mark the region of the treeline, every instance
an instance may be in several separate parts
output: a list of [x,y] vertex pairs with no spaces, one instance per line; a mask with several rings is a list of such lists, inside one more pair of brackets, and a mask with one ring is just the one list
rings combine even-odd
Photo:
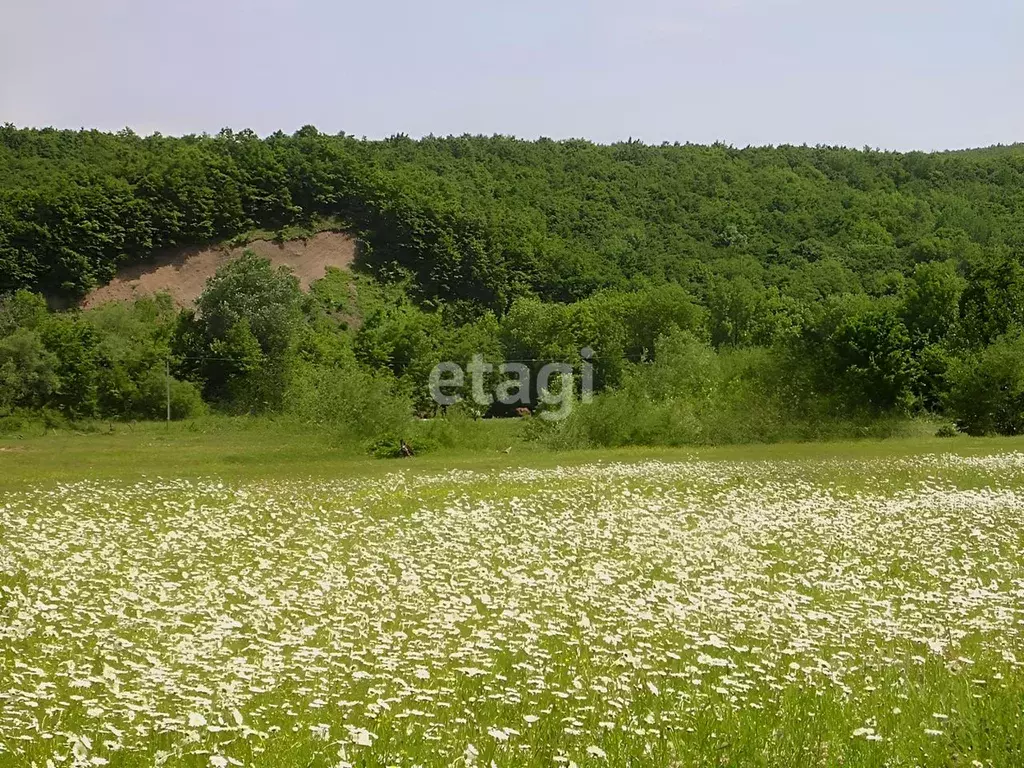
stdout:
[[576,301],[603,289],[625,290],[647,281],[680,283],[700,295],[722,259],[749,258],[768,269],[818,262],[841,264],[871,293],[885,292],[893,274],[909,274],[918,263],[953,259],[964,266],[1021,253],[1024,246],[1024,147],[949,153],[897,153],[802,147],[736,149],[725,146],[647,146],[633,142],[601,147],[584,141],[524,141],[502,137],[365,140],[321,134],[311,127],[262,139],[247,131],[178,138],[15,128],[0,127],[0,292],[23,288],[72,299],[111,277],[119,265],[143,260],[158,248],[232,238],[254,227],[274,229],[324,216],[343,217],[364,240],[363,263],[386,277],[399,267],[413,274],[421,297],[470,301],[503,314],[515,298],[532,295],[547,301]]
[[[178,138],[6,128],[0,129],[0,312],[0,416],[33,412],[55,419],[160,417],[166,406],[166,365],[171,369],[172,415],[185,418],[210,408],[231,412],[287,413],[361,437],[400,433],[413,414],[433,411],[425,386],[432,365],[481,353],[490,360],[578,361],[581,346],[594,348],[598,401],[556,425],[536,428],[539,437],[568,445],[796,439],[859,433],[894,417],[928,413],[947,417],[974,434],[1024,430],[1024,149],[1015,147],[942,154],[862,152],[837,148],[614,145],[476,137],[372,141],[320,134],[311,128],[261,139],[248,132]],[[163,247],[229,239],[253,230],[310,226],[326,216],[340,221],[362,241],[357,275],[334,271],[303,295],[294,280],[249,257],[218,273],[193,311],[178,312],[165,298],[56,314],[45,307],[73,301],[126,265]]]
[[[477,354],[492,364],[517,360],[535,372],[547,362],[568,362],[582,374],[581,348],[590,347],[597,398],[559,422],[536,421],[531,434],[556,446],[740,442],[882,434],[900,419],[919,414],[941,414],[972,434],[1024,432],[1024,336],[1008,310],[1024,295],[1024,274],[1001,272],[959,276],[953,262],[922,263],[890,293],[878,297],[852,289],[852,274],[811,264],[792,272],[789,290],[759,288],[747,277],[724,280],[703,306],[679,285],[668,283],[632,291],[601,291],[577,302],[559,303],[520,297],[502,316],[485,309],[466,316],[460,303],[426,309],[409,297],[412,279],[384,285],[371,277],[333,269],[303,294],[291,273],[249,253],[218,271],[193,309],[177,310],[165,295],[83,311],[51,312],[40,295],[21,290],[0,301],[0,427],[10,430],[38,414],[51,423],[100,418],[126,420],[164,418],[169,399],[172,419],[195,418],[210,409],[227,413],[284,414],[357,441],[405,435],[414,416],[439,413],[427,386],[433,366],[448,360],[465,365]],[[475,404],[468,379],[454,391],[464,397],[455,412],[471,417],[511,415],[513,408]],[[527,393],[530,406],[544,408],[541,392]],[[492,372],[484,385],[491,392],[501,375]]]

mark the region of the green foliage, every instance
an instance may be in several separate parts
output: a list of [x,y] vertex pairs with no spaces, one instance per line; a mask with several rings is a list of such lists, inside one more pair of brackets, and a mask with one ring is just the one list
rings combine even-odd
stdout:
[[769,304],[769,292],[756,286],[747,278],[741,275],[732,278],[715,275],[709,283],[706,300],[709,311],[709,325],[711,341],[717,347],[726,345],[741,346],[769,343],[774,336],[772,314]]
[[605,392],[591,406],[575,408],[565,426],[554,429],[554,443],[563,447],[576,444],[606,446],[663,444],[678,445],[711,442],[712,422],[721,417],[721,407],[728,384],[719,354],[689,332],[676,328],[657,339],[653,364],[630,366],[621,387]]
[[0,137],[0,292],[26,288],[73,300],[125,263],[139,261],[160,247],[236,237],[257,228],[282,234],[314,231],[325,221],[346,221],[362,238],[361,262],[379,275],[411,274],[419,297],[471,302],[502,312],[524,294],[570,303],[606,289],[619,290],[647,281],[684,283],[703,297],[702,270],[721,258],[749,258],[775,271],[762,280],[743,277],[751,285],[711,286],[722,313],[718,343],[733,343],[754,330],[745,326],[763,287],[779,287],[807,265],[822,262],[845,265],[865,286],[886,273],[909,273],[915,264],[948,261],[971,264],[1024,246],[1017,219],[1024,182],[1020,147],[927,155],[804,147],[747,148],[627,144],[600,146],[581,140],[528,142],[500,136],[369,140],[323,135],[311,127],[261,139],[249,130],[180,138],[7,128]]
[[131,412],[136,418],[150,420],[161,420],[166,418],[166,413],[169,384],[170,414],[172,420],[182,420],[199,418],[207,413],[207,407],[197,386],[191,382],[168,379],[162,370],[154,368],[146,372],[138,382],[135,397],[131,405]]
[[329,267],[324,277],[314,282],[310,288],[310,297],[323,311],[334,314],[343,315],[352,315],[355,311],[355,288],[352,273],[333,267]]
[[[169,350],[168,343],[177,315],[167,296],[141,299],[132,304],[110,304],[82,313],[48,314],[40,297],[19,293],[0,304],[0,356],[0,413],[22,410],[63,414],[60,419],[118,418],[129,419],[165,418],[167,379],[165,368]],[[171,378],[172,418],[191,418],[206,409],[195,387]]]
[[1004,254],[997,254],[980,259],[968,265],[966,270],[967,286],[963,293],[960,308],[960,318],[966,343],[976,346],[983,345],[1006,333],[1015,325],[1024,325],[1024,267],[1018,259]]
[[202,382],[204,394],[208,399],[226,404],[237,410],[258,412],[280,410],[294,363],[294,351],[302,321],[301,298],[298,282],[287,269],[273,269],[269,261],[246,251],[242,257],[222,267],[210,281],[198,300],[196,313],[183,315],[175,332],[174,350],[179,360],[178,369],[189,378]]
[[[534,376],[546,362],[570,362],[581,382],[583,348],[590,348],[600,406],[545,434],[602,444],[727,441],[812,436],[904,413],[955,411],[982,431],[1014,429],[1012,416],[972,416],[963,392],[976,392],[976,404],[1003,397],[1012,378],[1003,337],[1024,322],[1024,231],[1019,222],[1024,190],[1024,148],[931,154],[802,147],[653,146],[485,137],[367,140],[321,134],[312,127],[261,139],[249,130],[180,138],[12,128],[0,129],[0,293],[0,412],[47,409],[64,419],[149,418],[163,414],[168,358],[172,367],[172,411],[185,417],[206,406],[237,413],[293,413],[356,436],[376,436],[413,414],[434,414],[426,383],[438,361],[524,361]],[[52,314],[45,305],[68,306],[125,265],[140,262],[159,248],[234,239],[259,231],[279,239],[343,223],[360,240],[356,272],[332,270],[303,297],[294,278],[250,254],[220,269],[194,308],[180,313],[167,298]],[[489,409],[466,402],[467,414],[479,417]],[[471,395],[468,378],[457,394]]]
[[[169,351],[168,342],[175,318],[175,310],[169,298],[165,295],[154,298],[143,298],[132,304],[111,303],[84,313],[83,317],[98,335],[98,408],[100,414],[125,418],[152,418],[155,414],[165,415],[164,383],[166,378],[165,367]],[[159,410],[154,406],[142,388],[142,383],[154,377],[160,380]]]
[[17,408],[35,409],[43,407],[59,386],[60,379],[57,373],[58,358],[46,349],[38,333],[28,328],[19,328],[0,340],[0,414],[5,415]]
[[401,439],[393,436],[386,436],[373,441],[368,447],[368,453],[375,458],[382,459],[391,459],[402,458],[403,456]]
[[269,357],[279,357],[288,350],[299,321],[300,293],[297,279],[285,268],[273,269],[269,261],[247,250],[241,258],[228,263],[217,272],[197,301],[197,312],[209,339],[225,338],[232,327],[242,322],[246,322],[262,353]]
[[631,367],[621,386],[598,395],[591,406],[577,407],[565,421],[532,429],[533,437],[557,449],[643,445],[694,445],[893,436],[905,429],[908,421],[895,415],[882,417],[876,412],[857,411],[826,393],[818,392],[784,349],[752,348],[718,352],[684,331],[659,338],[655,363]]
[[883,410],[898,408],[908,410],[914,403],[914,394],[919,374],[918,365],[913,353],[910,333],[892,308],[882,306],[844,318],[830,338],[828,344],[829,360],[839,389],[850,401]]
[[722,381],[722,372],[719,357],[710,347],[700,341],[691,332],[675,329],[657,339],[654,362],[651,366],[634,368],[634,377],[644,382],[644,390],[650,395],[660,399],[687,398],[700,402],[710,401],[717,393]]
[[0,337],[21,329],[37,330],[47,322],[48,316],[47,306],[43,297],[21,289],[10,296],[0,297]]
[[50,405],[70,417],[76,419],[93,417],[99,414],[100,397],[99,334],[78,315],[54,315],[44,326],[41,335],[43,344],[56,358],[56,372],[59,382],[57,389],[49,399]]
[[946,401],[948,409],[960,429],[972,435],[1000,434],[1013,435],[1024,433],[1024,332],[1017,329],[978,353],[973,353],[954,362],[949,373],[951,385]]
[[939,343],[956,328],[960,309],[960,299],[967,282],[957,274],[954,261],[932,261],[918,265],[906,285],[901,310],[901,318],[915,342],[921,345]]
[[354,364],[332,367],[303,364],[293,378],[287,394],[287,411],[304,422],[329,428],[337,434],[339,439],[364,439],[378,435],[401,434],[411,422],[412,406],[410,399],[390,376],[370,372]]

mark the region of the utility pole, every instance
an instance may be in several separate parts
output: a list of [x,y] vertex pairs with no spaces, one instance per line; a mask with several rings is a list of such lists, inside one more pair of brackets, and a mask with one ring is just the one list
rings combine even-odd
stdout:
[[171,420],[171,387],[170,364],[169,358],[165,362],[166,386],[166,416],[168,424]]

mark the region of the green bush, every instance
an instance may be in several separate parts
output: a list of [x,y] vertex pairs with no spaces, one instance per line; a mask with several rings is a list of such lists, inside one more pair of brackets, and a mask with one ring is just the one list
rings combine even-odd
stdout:
[[1024,331],[1018,330],[997,339],[991,346],[953,361],[947,374],[951,388],[945,400],[946,407],[960,429],[972,435],[1000,434],[1013,435],[1024,433]]
[[404,433],[412,419],[412,403],[407,394],[399,389],[394,380],[382,374],[371,373],[353,364],[334,367],[306,364],[298,367],[286,395],[286,411],[301,420],[312,424],[331,427],[340,439],[363,439]]
[[22,435],[34,426],[37,426],[38,418],[31,415],[20,413],[14,413],[6,416],[0,416],[0,435]]
[[403,454],[401,448],[401,439],[391,436],[375,439],[368,445],[367,452],[375,458],[384,459],[402,458]]
[[534,437],[557,449],[643,445],[705,445],[890,436],[904,432],[909,420],[904,416],[881,414],[872,408],[852,409],[835,396],[815,392],[807,377],[783,348],[723,349],[717,353],[687,332],[673,332],[658,339],[654,364],[631,367],[621,387],[598,394],[591,405],[578,405],[566,420],[535,428]]
[[[372,441],[368,447],[368,453],[375,458],[386,459],[405,458],[406,456],[402,450],[402,438],[389,436]],[[405,440],[406,444],[414,456],[436,452],[441,446],[435,441],[426,437],[421,437],[413,441]]]
[[38,333],[27,328],[19,328],[0,340],[0,415],[16,408],[40,408],[59,387],[59,378],[57,374],[58,358],[46,349]]
[[[167,419],[168,381],[164,370],[153,368],[139,384],[135,400],[132,405],[132,412],[138,418],[143,419],[160,420]],[[207,409],[198,386],[191,382],[180,381],[174,378],[170,379],[170,394],[171,420],[193,419],[205,415]]]

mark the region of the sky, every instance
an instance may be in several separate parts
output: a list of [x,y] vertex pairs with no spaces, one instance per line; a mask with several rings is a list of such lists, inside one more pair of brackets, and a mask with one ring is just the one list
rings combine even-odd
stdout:
[[176,135],[248,128],[262,135],[312,124],[322,131],[377,138],[392,135],[505,134],[523,137],[584,138],[604,143],[633,138],[650,143],[815,144],[930,150],[1024,142],[1024,3],[1016,0],[523,0],[503,3],[459,0],[351,2],[344,0],[0,0],[0,121],[23,126],[81,127]]

